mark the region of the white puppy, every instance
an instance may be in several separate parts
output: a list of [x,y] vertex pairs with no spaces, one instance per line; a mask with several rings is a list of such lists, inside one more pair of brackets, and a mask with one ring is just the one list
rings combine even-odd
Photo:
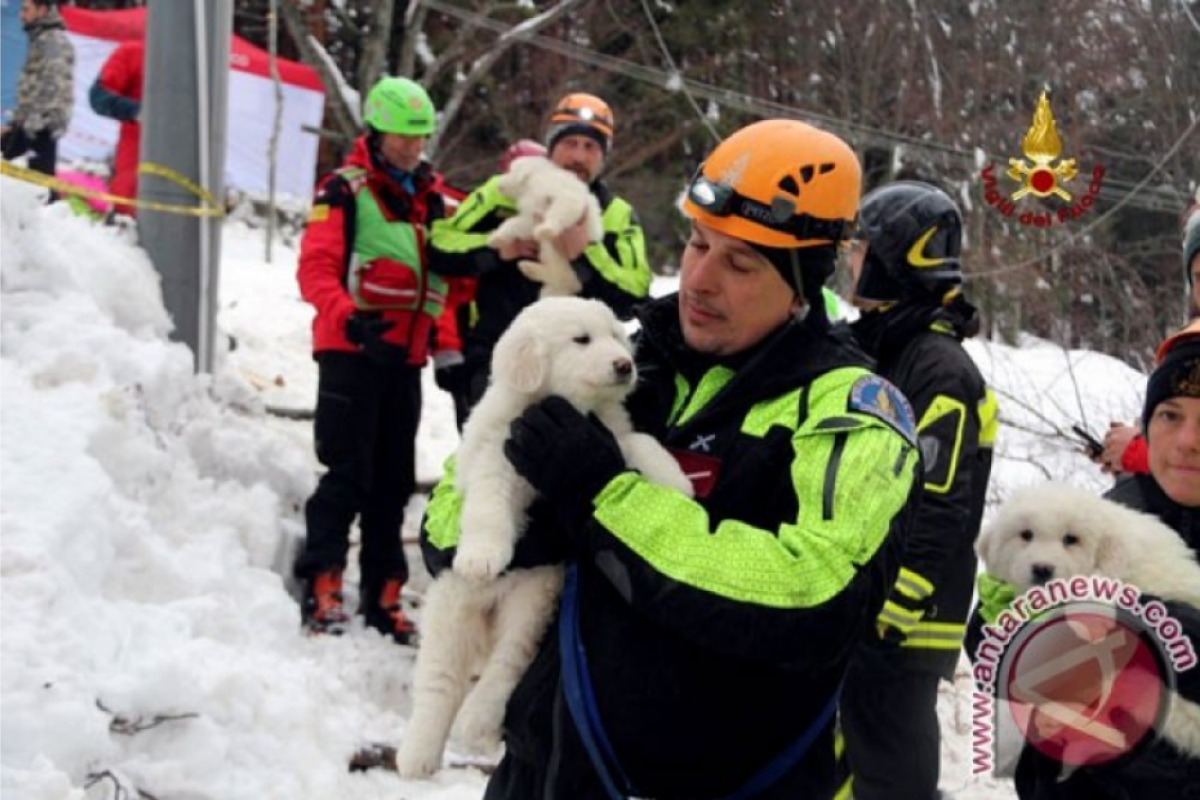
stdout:
[[[989,573],[1016,586],[1021,592],[1056,578],[1066,579],[1078,575],[1102,575],[1122,580],[1147,594],[1200,607],[1200,566],[1194,553],[1177,533],[1154,516],[1114,503],[1077,487],[1053,482],[1018,491],[1001,507],[975,546]],[[1162,734],[1184,753],[1200,757],[1200,707],[1175,695]]]
[[[692,486],[674,459],[653,437],[635,432],[622,403],[636,383],[636,371],[626,333],[609,308],[598,301],[575,298],[547,298],[524,309],[498,341],[492,358],[492,383],[466,422],[457,456],[456,486],[463,498],[458,549],[453,568],[440,574],[427,593],[422,620],[422,646],[418,653],[413,686],[414,711],[397,755],[397,769],[403,777],[425,777],[439,768],[445,743],[457,715],[457,737],[471,749],[489,751],[499,745],[501,724],[509,696],[530,663],[553,612],[562,581],[562,568],[553,565],[504,573],[526,523],[526,511],[536,495],[533,487],[516,472],[502,451],[511,424],[525,409],[552,394],[561,395],[583,413],[592,413],[611,430],[628,465],[652,480],[692,496]],[[468,696],[472,672],[482,664],[480,678]]]
[[535,239],[539,244],[539,261],[523,260],[517,264],[526,277],[543,285],[539,297],[576,295],[581,290],[581,283],[570,263],[555,246],[553,239],[582,220],[586,222],[589,243],[601,241],[604,234],[601,210],[597,198],[575,174],[540,156],[528,156],[514,161],[508,172],[499,179],[498,189],[516,201],[519,214],[503,222],[491,235],[488,242],[492,247],[522,239]]

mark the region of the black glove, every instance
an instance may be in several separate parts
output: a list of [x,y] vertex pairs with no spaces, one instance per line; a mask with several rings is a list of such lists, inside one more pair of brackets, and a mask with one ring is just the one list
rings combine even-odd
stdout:
[[408,364],[408,348],[383,341],[383,335],[397,324],[393,321],[384,319],[376,312],[356,312],[348,318],[345,328],[347,338],[350,342],[360,346],[364,354],[374,362],[382,366],[397,366]]
[[453,396],[465,395],[468,375],[462,355],[456,351],[442,351],[434,355],[434,376],[436,384],[439,388]]
[[30,150],[30,140],[21,124],[14,124],[0,138],[0,148],[3,158],[10,160],[20,157]]
[[562,523],[571,529],[590,513],[592,500],[611,479],[626,469],[623,457],[611,432],[593,418],[585,417],[562,397],[552,396],[529,408],[511,424],[509,438],[505,443],[504,452],[516,471],[527,480],[552,507]]

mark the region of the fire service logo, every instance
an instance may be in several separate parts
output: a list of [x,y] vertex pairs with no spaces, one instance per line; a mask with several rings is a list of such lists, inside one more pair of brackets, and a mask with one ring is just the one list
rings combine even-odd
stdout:
[[[1030,196],[1041,199],[1052,197],[1061,202],[1057,209],[1026,210],[1015,217],[1020,224],[1036,227],[1049,227],[1079,217],[1092,208],[1100,191],[1105,170],[1101,164],[1095,166],[1086,189],[1081,182],[1073,185],[1074,191],[1066,187],[1078,177],[1076,158],[1060,158],[1063,148],[1047,93],[1042,91],[1031,124],[1022,142],[1023,158],[1010,158],[1006,177],[1017,184],[1015,190],[1007,193],[1007,186],[1002,189],[994,164],[988,164],[981,173],[985,189],[985,201],[1007,217],[1014,217],[1020,202]],[[1077,201],[1075,193],[1081,193]]]

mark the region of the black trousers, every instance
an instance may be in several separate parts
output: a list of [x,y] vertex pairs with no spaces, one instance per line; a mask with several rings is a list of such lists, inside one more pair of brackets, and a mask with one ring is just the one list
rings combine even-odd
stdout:
[[853,776],[853,796],[855,800],[934,800],[939,796],[940,736],[936,707],[939,676],[931,672],[914,670],[903,663],[903,652],[882,650],[870,644],[859,646],[846,677],[839,712],[839,721],[845,743],[844,764],[839,764],[839,774],[847,765]]
[[293,568],[297,577],[304,579],[331,568],[346,567],[350,528],[357,515],[363,540],[359,558],[363,596],[375,596],[386,579],[397,578],[407,581],[408,567],[400,535],[405,506],[415,487],[415,448],[421,409],[420,368],[407,366],[382,366],[359,354],[327,351],[318,355],[319,382],[314,427],[316,454],[327,470],[306,506],[307,537],[304,549]]
[[13,126],[3,137],[0,148],[5,159],[10,160],[20,157],[28,152],[32,152],[28,164],[30,169],[51,176],[55,176],[57,157],[57,139],[46,129],[34,132],[29,132],[18,126]]

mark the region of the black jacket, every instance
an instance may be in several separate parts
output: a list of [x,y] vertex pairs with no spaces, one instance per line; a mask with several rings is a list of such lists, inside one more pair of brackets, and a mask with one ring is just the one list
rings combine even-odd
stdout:
[[[639,387],[629,405],[636,424],[674,450],[690,475],[705,473],[693,502],[626,472],[596,496],[594,516],[572,535],[579,570],[580,630],[601,718],[621,766],[640,795],[667,800],[721,797],[735,790],[802,735],[831,703],[852,652],[895,577],[897,556],[916,490],[916,453],[907,416],[894,428],[867,401],[851,402],[853,388],[896,390],[862,369],[867,360],[843,328],[830,332],[791,322],[750,353],[720,365],[684,348],[674,296],[649,305],[642,314],[643,331],[638,348]],[[520,781],[503,764],[487,797],[577,799],[605,797],[564,703],[559,674],[558,638],[554,627],[509,703],[505,727],[508,756],[522,764]],[[824,726],[806,755],[759,798],[827,798],[834,793],[832,723]]]
[[970,609],[977,563],[973,545],[980,529],[991,468],[997,406],[977,366],[962,346],[962,340],[974,334],[978,324],[974,308],[960,300],[948,306],[900,306],[889,311],[866,313],[852,326],[862,346],[877,359],[877,371],[897,386],[909,399],[918,425],[918,439],[923,458],[924,489],[900,564],[934,585],[924,616],[895,654],[903,666],[952,678]]

